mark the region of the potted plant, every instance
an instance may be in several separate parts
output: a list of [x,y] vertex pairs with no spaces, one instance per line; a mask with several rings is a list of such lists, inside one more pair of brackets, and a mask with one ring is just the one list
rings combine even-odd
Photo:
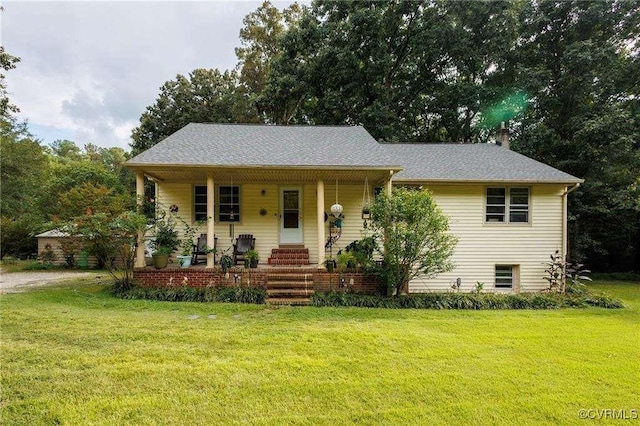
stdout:
[[336,261],[334,259],[330,258],[325,261],[325,265],[328,272],[332,273],[336,265]]
[[250,267],[253,268],[257,268],[259,259],[259,255],[258,251],[254,249],[251,249],[247,251],[245,255],[245,259],[248,259],[250,263]]
[[155,269],[161,269],[167,266],[169,257],[170,254],[177,249],[180,244],[174,222],[171,218],[167,218],[163,211],[156,219],[155,223],[156,227],[155,236],[153,240],[153,245],[155,250],[152,256]]
[[191,265],[191,261],[192,257],[194,244],[193,241],[195,237],[196,232],[196,228],[192,227],[186,223],[184,223],[184,237],[180,245],[182,250],[181,255],[177,256],[178,262],[182,268],[187,268]]
[[361,214],[362,219],[366,220],[371,219],[370,206],[367,204],[366,204],[362,207]]
[[231,255],[228,254],[228,252],[224,252],[221,256],[220,261],[220,266],[225,275],[228,271],[233,265],[234,261]]

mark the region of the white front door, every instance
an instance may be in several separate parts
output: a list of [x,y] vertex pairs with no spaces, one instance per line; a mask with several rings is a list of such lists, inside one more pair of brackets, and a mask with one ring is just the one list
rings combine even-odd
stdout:
[[302,223],[302,208],[301,191],[300,187],[284,187],[280,189],[280,244],[303,244]]

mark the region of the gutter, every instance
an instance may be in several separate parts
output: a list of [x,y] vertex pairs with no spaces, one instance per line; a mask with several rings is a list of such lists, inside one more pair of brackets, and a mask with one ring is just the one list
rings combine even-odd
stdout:
[[562,257],[563,261],[567,261],[568,247],[568,200],[568,195],[579,187],[582,183],[576,183],[571,187],[567,186],[562,194]]

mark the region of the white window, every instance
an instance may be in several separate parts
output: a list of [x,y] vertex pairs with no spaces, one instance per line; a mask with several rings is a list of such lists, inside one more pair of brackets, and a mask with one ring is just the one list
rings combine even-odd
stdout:
[[[219,186],[217,189],[217,220],[220,222],[240,222],[240,187],[236,185],[233,186]],[[194,212],[196,221],[207,220],[207,186],[194,186]]]
[[525,187],[492,187],[486,189],[486,198],[485,221],[491,223],[497,222],[500,223],[529,223],[529,188]]
[[515,267],[512,265],[495,265],[495,289],[514,289],[514,273]]
[[194,186],[194,212],[196,221],[203,221],[207,219],[207,186]]

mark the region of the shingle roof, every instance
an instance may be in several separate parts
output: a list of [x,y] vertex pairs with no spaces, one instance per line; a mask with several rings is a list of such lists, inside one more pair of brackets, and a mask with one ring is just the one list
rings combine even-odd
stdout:
[[130,166],[219,166],[234,167],[249,166],[272,167],[340,167],[404,169],[394,175],[394,181],[502,182],[538,182],[579,183],[580,179],[510,150],[491,144],[379,144],[362,126],[282,126],[191,123],[126,163]]
[[403,170],[394,176],[394,181],[410,181],[417,180],[460,182],[507,182],[511,181],[526,182],[547,182],[578,183],[582,180],[552,167],[510,150],[504,148],[494,144],[384,144],[383,146],[393,160],[403,166]]
[[383,155],[371,155],[373,151],[379,150],[380,146],[372,136],[361,126],[284,126],[191,123],[127,162],[131,165],[153,164],[230,166],[311,166],[380,167],[394,165],[386,160]]

